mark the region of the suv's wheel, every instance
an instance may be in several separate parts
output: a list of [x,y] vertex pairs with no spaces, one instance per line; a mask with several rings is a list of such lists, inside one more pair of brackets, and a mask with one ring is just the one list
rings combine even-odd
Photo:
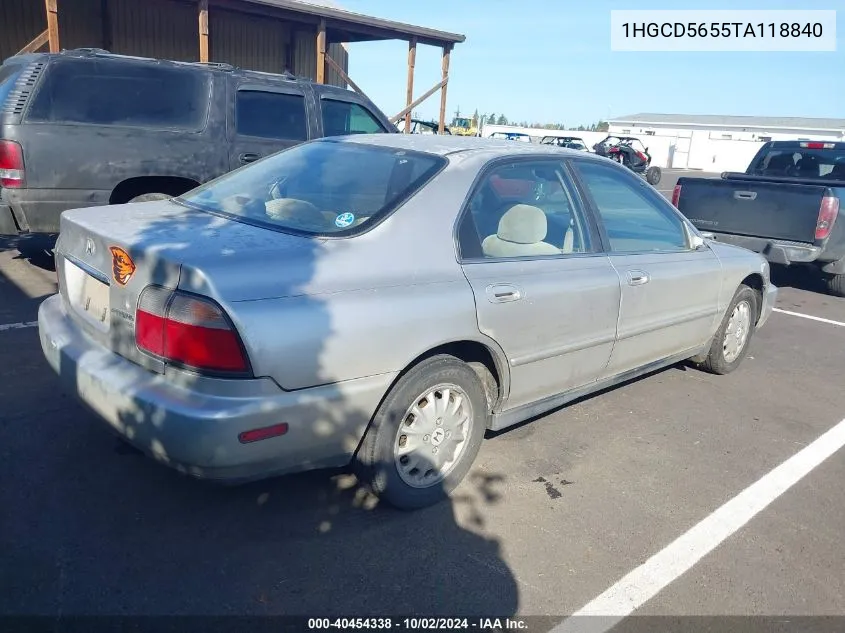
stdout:
[[753,289],[745,285],[740,285],[715,335],[706,359],[701,364],[702,368],[716,374],[727,374],[737,368],[746,356],[755,327],[758,310],[758,295]]
[[174,197],[168,194],[160,193],[147,193],[135,197],[129,200],[129,203],[144,202],[162,200],[167,200]]
[[833,274],[825,278],[825,282],[828,292],[834,296],[845,297],[845,274]]
[[453,356],[439,355],[425,360],[405,374],[390,391],[377,412],[356,456],[354,466],[359,480],[378,496],[401,509],[419,508],[434,504],[447,496],[467,474],[478,452],[487,424],[487,398],[479,376],[471,367]]

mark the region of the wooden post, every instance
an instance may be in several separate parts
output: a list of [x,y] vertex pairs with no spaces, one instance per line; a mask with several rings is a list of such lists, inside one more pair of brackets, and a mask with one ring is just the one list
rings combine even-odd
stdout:
[[317,38],[316,83],[321,84],[326,83],[326,24],[324,19],[321,19],[318,27]]
[[208,4],[208,0],[199,0],[198,8],[199,44],[199,50],[200,62],[210,62],[209,49],[209,27]]
[[442,60],[442,79],[443,83],[441,91],[441,95],[438,133],[443,135],[445,127],[445,118],[447,95],[450,55],[452,44],[443,47]]
[[56,53],[60,51],[59,34],[58,17],[57,0],[45,0],[45,6],[46,12],[49,49],[51,53]]
[[[416,38],[412,38],[409,42],[407,79],[406,102],[406,106],[410,105],[413,101],[413,90],[416,52],[417,42]],[[405,133],[409,134],[411,130],[411,121],[412,113],[409,111],[405,116]]]

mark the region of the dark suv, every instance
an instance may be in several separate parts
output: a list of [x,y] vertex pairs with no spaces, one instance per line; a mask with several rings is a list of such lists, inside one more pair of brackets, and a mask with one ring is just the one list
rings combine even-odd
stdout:
[[0,235],[58,232],[60,212],[72,208],[158,199],[179,195],[228,171],[272,153],[313,138],[354,133],[396,133],[396,129],[373,103],[355,92],[294,77],[241,70],[222,64],[185,63],[113,55],[104,51],[84,49],[52,54],[33,54],[11,57],[0,66]]

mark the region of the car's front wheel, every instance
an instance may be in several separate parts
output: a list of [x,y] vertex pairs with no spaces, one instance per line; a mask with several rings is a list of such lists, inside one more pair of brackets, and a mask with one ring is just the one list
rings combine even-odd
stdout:
[[731,372],[739,366],[747,354],[751,339],[755,329],[758,312],[758,294],[751,288],[743,284],[738,289],[715,335],[706,358],[701,364],[702,368],[716,374],[726,374]]
[[401,377],[390,391],[375,415],[356,456],[354,466],[358,479],[376,495],[401,509],[413,509],[431,505],[448,496],[467,474],[478,452],[487,424],[487,398],[480,377],[470,366],[453,356],[439,355],[424,360]]

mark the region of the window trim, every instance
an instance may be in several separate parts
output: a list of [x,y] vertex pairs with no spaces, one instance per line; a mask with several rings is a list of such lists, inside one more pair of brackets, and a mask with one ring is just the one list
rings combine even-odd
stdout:
[[[586,200],[597,222],[606,254],[610,256],[641,255],[665,255],[696,252],[691,243],[691,235],[698,233],[693,227],[694,233],[690,233],[691,223],[661,195],[654,191],[650,187],[639,175],[635,174],[625,167],[614,164],[604,164],[601,159],[590,159],[578,157],[567,159],[571,166],[572,176],[581,192],[582,197]],[[603,217],[580,171],[577,166],[592,163],[602,168],[607,168],[620,174],[622,178],[643,188],[644,196],[647,201],[651,201],[660,213],[673,217],[680,222],[686,248],[682,250],[637,250],[619,251],[613,250]]]
[[322,136],[327,136],[325,128],[325,119],[323,111],[323,102],[330,101],[358,106],[365,110],[381,129],[381,132],[374,133],[391,133],[389,129],[384,127],[383,123],[378,116],[376,116],[372,109],[360,101],[353,99],[345,98],[341,95],[327,94],[321,94],[319,100],[319,123]]
[[[207,70],[182,69],[186,74],[190,74],[192,70],[204,74],[207,93],[203,98],[205,102],[205,113],[200,117],[198,127],[171,127],[152,125],[130,125],[115,123],[100,123],[80,121],[47,121],[30,119],[31,109],[48,82],[50,73],[55,71],[57,65],[66,64],[71,65],[80,61],[88,61],[92,58],[81,58],[67,57],[49,61],[39,76],[35,89],[27,100],[25,109],[21,116],[21,122],[28,125],[63,126],[81,126],[91,128],[99,128],[127,130],[139,130],[154,133],[170,133],[188,135],[201,135],[207,131],[211,119],[212,105],[217,97],[216,92],[217,88],[213,73]],[[132,67],[147,67],[151,64],[141,62],[106,60]],[[174,69],[173,65],[163,65],[159,68]],[[93,58],[100,61],[102,58]]]
[[[254,141],[277,142],[291,142],[300,143],[308,141],[312,138],[309,122],[308,105],[304,92],[296,89],[255,84],[244,83],[236,86],[232,107],[232,140],[240,139]],[[300,139],[285,137],[266,137],[240,133],[238,129],[238,97],[240,92],[261,92],[302,98],[306,138]]]
[[[461,265],[470,265],[503,262],[519,262],[541,260],[551,260],[588,257],[605,256],[603,241],[599,232],[599,228],[593,215],[568,171],[566,162],[547,154],[513,155],[497,157],[486,162],[476,175],[461,205],[453,226],[453,241],[455,249],[456,261]],[[484,180],[496,169],[506,164],[522,163],[524,162],[541,162],[558,166],[568,186],[577,210],[581,215],[592,246],[590,252],[552,254],[506,257],[463,257],[460,241],[462,225],[467,217],[475,225],[470,209],[470,202]],[[477,236],[477,227],[474,228]],[[479,246],[481,241],[479,235]]]

